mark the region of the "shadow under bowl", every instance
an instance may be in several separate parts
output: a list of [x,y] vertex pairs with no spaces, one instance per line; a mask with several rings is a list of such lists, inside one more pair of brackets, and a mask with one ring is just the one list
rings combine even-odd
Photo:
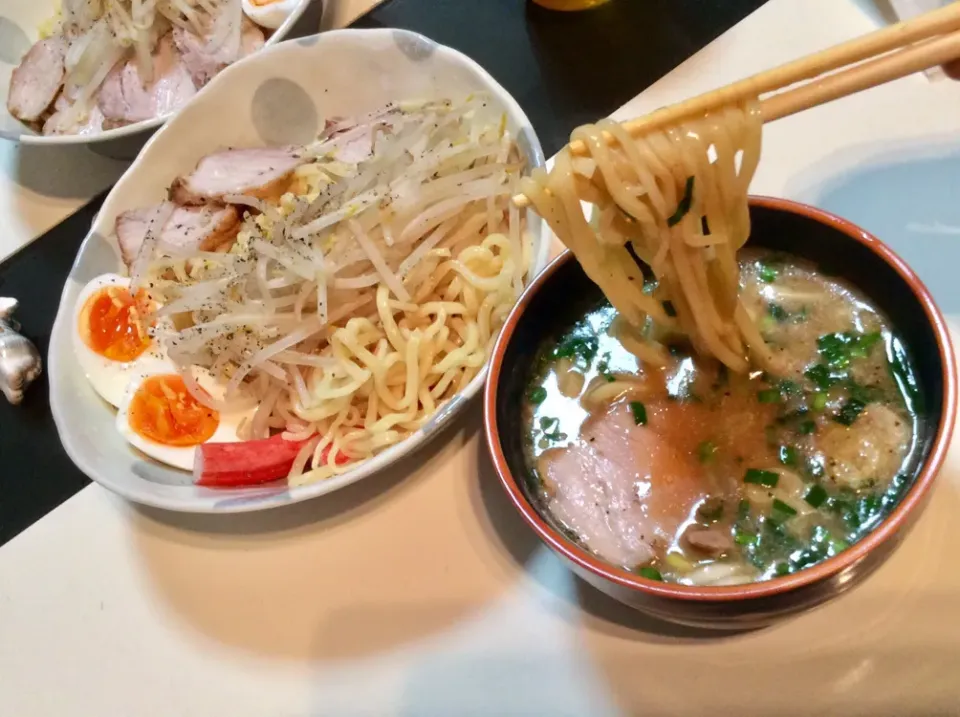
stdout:
[[605,562],[567,537],[541,511],[524,478],[528,473],[519,397],[525,394],[533,369],[533,359],[543,342],[558,335],[580,317],[583,307],[602,298],[599,288],[589,280],[569,251],[554,260],[528,288],[508,318],[493,353],[484,404],[487,443],[499,476],[513,504],[540,538],[588,583],[623,603],[658,618],[699,627],[740,630],[766,625],[778,618],[810,608],[851,589],[881,565],[906,534],[920,514],[948,449],[956,406],[957,379],[953,352],[946,323],[923,284],[909,267],[881,241],[847,221],[823,211],[788,200],[754,197],[749,200],[752,226],[749,246],[784,252],[814,263],[824,275],[840,278],[861,289],[888,318],[912,355],[925,411],[919,423],[918,449],[908,470],[913,480],[908,492],[887,517],[859,541],[836,556],[785,577],[729,587],[694,587],[648,580]]

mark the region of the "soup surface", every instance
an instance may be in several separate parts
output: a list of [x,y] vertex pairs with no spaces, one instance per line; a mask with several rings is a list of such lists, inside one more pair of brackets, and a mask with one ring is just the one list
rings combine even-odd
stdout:
[[856,291],[789,257],[769,253],[741,252],[741,295],[776,358],[776,368],[737,376],[712,359],[699,358],[681,338],[658,337],[672,348],[667,367],[650,367],[631,353],[629,332],[606,301],[587,308],[581,320],[540,349],[523,407],[531,485],[542,510],[569,536],[606,561],[652,579],[699,585],[730,585],[786,575],[819,562],[843,550],[869,532],[898,502],[910,482],[905,470],[915,446],[920,396],[906,351],[886,320]]

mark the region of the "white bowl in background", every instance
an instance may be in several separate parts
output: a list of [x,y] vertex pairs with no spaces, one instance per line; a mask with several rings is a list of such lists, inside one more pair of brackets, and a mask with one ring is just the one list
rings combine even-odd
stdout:
[[[120,267],[113,227],[116,216],[127,209],[154,204],[166,197],[167,188],[176,176],[193,168],[201,157],[220,148],[309,142],[319,133],[325,117],[362,115],[395,100],[461,98],[472,92],[485,91],[507,116],[507,122],[531,168],[543,166],[543,152],[529,121],[515,100],[478,64],[458,51],[439,45],[418,34],[401,30],[378,29],[334,31],[276,45],[225,69],[151,139],[108,196],[79,252],[65,285],[47,356],[51,407],[60,438],[71,460],[94,481],[131,500],[167,509],[192,512],[235,512],[256,510],[317,497],[364,478],[408,454],[438,432],[483,386],[486,368],[415,434],[341,475],[309,485],[291,488],[282,483],[242,489],[214,489],[194,486],[191,475],[156,463],[134,451],[114,428],[115,412],[96,395],[74,358],[71,326],[74,305],[82,287],[95,276]],[[536,241],[531,273],[538,273],[546,264],[550,244],[537,218],[531,213],[528,227]]]
[[[38,38],[39,27],[54,14],[58,3],[53,0],[1,0],[0,5],[0,138],[32,145],[88,145],[96,152],[115,158],[132,159],[153,131],[176,114],[179,110],[156,118],[93,134],[44,136],[10,115],[6,108],[11,74],[27,51]],[[277,44],[289,36],[317,32],[324,0],[302,0],[282,25],[266,40],[265,48]]]

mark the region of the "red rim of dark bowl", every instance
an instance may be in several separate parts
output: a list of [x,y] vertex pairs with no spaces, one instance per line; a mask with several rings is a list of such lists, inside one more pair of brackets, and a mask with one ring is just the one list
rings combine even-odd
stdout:
[[841,572],[860,561],[899,531],[907,521],[908,516],[921,504],[942,467],[953,430],[952,418],[956,410],[957,379],[953,348],[945,321],[926,287],[905,262],[880,240],[848,221],[825,211],[800,203],[778,198],[750,196],[750,205],[799,214],[831,227],[864,245],[887,263],[902,277],[920,303],[935,334],[941,359],[944,393],[939,425],[928,456],[907,493],[895,509],[874,529],[857,543],[836,556],[791,575],[743,585],[716,587],[695,587],[649,580],[606,563],[575,544],[551,527],[528,501],[510,470],[500,444],[496,412],[498,386],[504,353],[522,316],[533,297],[563,264],[574,260],[570,251],[565,251],[551,262],[527,288],[507,318],[493,350],[484,395],[484,422],[488,448],[501,481],[512,501],[526,521],[543,541],[574,564],[606,580],[623,587],[659,597],[690,601],[733,601],[769,597],[822,581]]

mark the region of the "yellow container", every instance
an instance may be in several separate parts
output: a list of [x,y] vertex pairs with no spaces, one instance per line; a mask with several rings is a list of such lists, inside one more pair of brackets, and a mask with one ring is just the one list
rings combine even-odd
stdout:
[[610,0],[533,0],[534,3],[546,8],[554,10],[569,11],[583,10],[588,9],[604,4]]

